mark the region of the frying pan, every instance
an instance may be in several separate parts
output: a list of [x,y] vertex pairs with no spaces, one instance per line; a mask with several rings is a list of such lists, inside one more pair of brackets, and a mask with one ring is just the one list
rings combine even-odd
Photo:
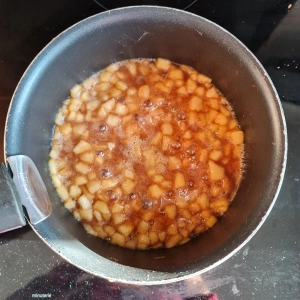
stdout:
[[[90,273],[114,281],[138,284],[161,284],[181,280],[206,271],[216,266],[237,252],[258,230],[270,212],[280,190],[286,165],[287,141],[285,120],[278,95],[266,71],[250,51],[238,40],[228,32],[210,21],[190,13],[170,8],[145,6],[118,9],[95,15],[78,23],[65,31],[50,42],[31,63],[19,83],[13,96],[6,122],[5,143],[6,166],[1,166],[0,229],[4,231],[22,226],[27,222],[47,245],[69,262]],[[245,154],[243,178],[235,198],[228,211],[214,227],[188,243],[171,249],[160,249],[148,251],[135,251],[119,247],[86,233],[83,228],[64,207],[56,192],[49,175],[48,160],[55,117],[64,100],[68,98],[69,89],[113,62],[135,58],[153,58],[162,57],[181,64],[186,64],[211,77],[218,88],[229,100],[245,133]]]

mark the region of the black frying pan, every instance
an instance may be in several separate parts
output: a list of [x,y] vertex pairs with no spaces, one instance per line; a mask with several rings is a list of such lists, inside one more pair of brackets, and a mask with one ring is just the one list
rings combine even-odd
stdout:
[[[15,179],[21,177],[23,185],[15,181],[17,185],[16,191],[7,173],[6,169],[2,168],[3,176],[7,176],[0,183],[5,184],[8,191],[14,190],[15,207],[10,206],[10,212],[17,208],[20,226],[25,224],[20,201],[26,208],[29,222],[38,235],[56,252],[68,261],[87,272],[115,281],[138,284],[159,284],[179,280],[210,269],[222,262],[239,250],[257,231],[268,215],[275,201],[282,183],[286,161],[287,145],[285,121],[279,98],[269,77],[262,66],[246,47],[228,32],[210,21],[189,13],[169,8],[144,6],[119,9],[99,14],[82,21],[65,31],[44,48],[28,68],[15,91],[8,115],[6,126],[5,145],[5,153]],[[230,102],[245,133],[245,170],[239,190],[229,210],[213,228],[187,244],[171,249],[164,249],[149,251],[135,251],[118,247],[100,239],[87,234],[83,228],[64,207],[56,192],[49,175],[48,163],[52,132],[55,117],[64,100],[68,97],[70,88],[115,61],[142,57],[147,58],[165,57],[175,62],[189,65],[212,78],[215,84]],[[35,172],[29,161],[16,156],[21,154],[30,157],[36,166],[50,196],[52,207],[52,214],[45,220],[50,211],[46,196],[41,199],[43,185],[32,179]],[[1,194],[2,216],[7,202],[7,196]],[[1,227],[5,223],[2,218]],[[36,210],[29,208],[33,205]]]

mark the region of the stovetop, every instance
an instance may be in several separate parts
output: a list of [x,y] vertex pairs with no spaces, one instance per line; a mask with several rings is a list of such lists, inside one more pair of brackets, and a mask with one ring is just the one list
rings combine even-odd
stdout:
[[[300,0],[209,0],[140,1],[62,0],[58,1],[44,0],[18,1],[0,0],[0,141],[3,141],[5,117],[13,91],[26,68],[39,51],[59,33],[80,20],[103,11],[107,8],[111,8],[134,4],[142,5],[147,4],[153,5],[166,4],[192,12],[207,18],[224,27],[240,39],[260,60],[270,75],[281,98],[287,122],[289,147],[287,167],[284,182],[278,199],[269,217],[254,238],[238,253],[219,266],[208,272],[190,279],[172,284],[146,287],[128,285],[109,282],[86,273],[67,263],[44,244],[28,226],[0,236],[0,299],[156,299],[208,299],[203,295],[214,294],[213,299],[300,299],[300,156]],[[0,146],[0,156],[3,161],[3,146]]]

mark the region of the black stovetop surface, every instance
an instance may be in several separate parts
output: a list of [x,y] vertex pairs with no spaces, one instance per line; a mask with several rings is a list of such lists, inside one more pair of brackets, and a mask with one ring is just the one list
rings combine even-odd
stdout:
[[[271,77],[280,96],[287,121],[289,148],[286,174],[280,194],[270,216],[256,235],[242,250],[219,266],[204,274],[185,281],[161,286],[143,287],[112,283],[88,274],[67,263],[44,244],[28,226],[16,231],[0,235],[0,299],[30,299],[34,298],[53,299],[207,299],[202,296],[210,292],[220,299],[300,299],[300,161],[300,0],[212,0],[208,1],[198,0],[159,1],[151,0],[110,1],[106,0],[62,0],[58,1],[44,0],[18,1],[0,0],[0,141],[3,141],[5,117],[12,94],[23,73],[31,61],[43,47],[62,31],[80,20],[103,11],[107,8],[111,8],[135,4],[165,5],[178,7],[210,19],[228,30],[240,39],[260,60]],[[3,145],[0,154],[3,161]]]

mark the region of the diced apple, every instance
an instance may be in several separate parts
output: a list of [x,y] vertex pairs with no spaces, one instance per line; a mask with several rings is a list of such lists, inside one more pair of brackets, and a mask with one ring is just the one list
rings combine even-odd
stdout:
[[82,174],[86,175],[89,171],[90,168],[88,164],[87,166],[87,164],[80,161],[81,162],[76,163],[74,167],[75,171]]
[[194,214],[200,212],[201,210],[201,209],[200,205],[196,202],[193,202],[189,204],[188,208],[190,212]]
[[162,134],[161,132],[157,132],[154,136],[151,142],[153,146],[154,145],[157,145],[161,142],[162,138]]
[[102,222],[103,220],[102,216],[100,212],[96,210],[94,210],[94,217],[96,218],[98,222]]
[[170,205],[167,205],[164,210],[166,214],[169,217],[167,218],[174,219],[176,217],[177,211],[176,209],[176,205],[172,205],[174,204]]
[[194,92],[194,91],[197,87],[197,85],[195,81],[191,79],[188,79],[186,84],[186,88],[189,93]]
[[195,94],[200,97],[203,97],[205,93],[205,88],[201,86],[202,87],[197,87],[195,91]]
[[97,191],[101,189],[102,185],[101,186],[101,182],[102,181],[98,180],[94,179],[96,180],[92,180],[87,183],[87,187],[90,193],[93,194],[97,192]]
[[116,244],[122,247],[123,246],[124,246],[126,241],[124,235],[120,233],[116,232],[112,235],[111,239],[110,239],[113,244]]
[[124,91],[126,90],[128,86],[127,85],[124,81],[118,81],[116,84],[116,86],[119,90]]
[[162,149],[163,151],[167,151],[171,142],[172,142],[172,139],[171,138],[167,136],[163,136],[162,139]]
[[73,126],[73,133],[77,135],[83,135],[87,130],[87,125],[85,124],[77,124]]
[[133,190],[136,185],[136,184],[132,179],[128,178],[123,182],[122,186],[122,190],[123,190],[125,194],[129,194],[132,193]]
[[198,78],[198,82],[203,84],[208,83],[210,83],[212,80],[208,77],[202,74],[199,74],[197,80]]
[[161,183],[164,179],[165,178],[161,175],[156,174],[156,175],[153,176],[153,181],[156,183]]
[[69,199],[69,193],[66,187],[64,186],[60,186],[62,187],[57,188],[57,191],[60,197],[63,201],[65,201]]
[[88,221],[92,221],[93,219],[93,210],[91,209],[86,210],[82,209],[79,209],[79,212],[82,220],[83,219]]
[[126,66],[132,76],[136,76],[137,72],[136,64],[134,63],[127,63]]
[[50,159],[49,162],[49,170],[51,175],[56,174],[57,174],[58,171],[57,162],[55,159]]
[[74,98],[73,99],[71,98],[68,104],[68,110],[71,111],[78,111],[82,103],[82,100]]
[[147,222],[151,220],[152,218],[153,220],[154,213],[151,211],[145,211],[143,214],[143,220]]
[[159,91],[166,93],[169,93],[171,90],[172,89],[168,87],[161,82],[157,82],[156,84],[155,82],[154,88]]
[[74,178],[74,182],[76,186],[77,185],[79,186],[87,183],[88,181],[86,177],[87,176],[78,176]]
[[215,212],[219,214],[222,214],[228,210],[229,202],[227,198],[223,197],[214,201],[210,204],[210,208]]
[[92,111],[96,110],[99,106],[100,105],[100,101],[98,100],[92,100],[88,102],[87,103],[86,107],[88,111]]
[[138,91],[138,97],[142,98],[140,99],[145,99],[149,98],[150,94],[150,87],[148,85],[144,85],[140,87]]
[[160,184],[163,188],[167,189],[170,189],[172,186],[172,181],[165,180]]
[[101,181],[102,185],[102,187],[104,190],[108,190],[113,188],[117,186],[119,182],[117,178],[110,178],[108,179],[104,179]]
[[228,121],[226,116],[224,114],[220,113],[218,113],[214,120],[215,122],[216,123],[220,125],[226,125]]
[[94,76],[90,76],[89,78],[85,80],[82,84],[84,87],[84,88],[88,90],[92,88],[95,83],[96,80]]
[[79,197],[78,201],[79,205],[83,208],[82,209],[86,210],[91,208],[91,201],[84,195],[83,195]]
[[178,232],[178,228],[176,224],[171,224],[167,229],[167,234],[170,235],[176,235]]
[[110,115],[112,114],[108,115],[106,122],[108,126],[116,127],[121,121],[121,120],[118,116],[114,115]]
[[56,188],[58,188],[62,186],[62,182],[58,175],[53,175],[52,173],[52,180]]
[[180,169],[181,167],[181,161],[179,157],[175,156],[170,156],[168,159],[168,168],[169,170],[173,170]]
[[102,228],[104,228],[104,231],[109,235],[107,236],[111,236],[115,233],[116,229],[112,226],[110,225],[106,225]]
[[219,110],[220,107],[219,100],[215,98],[211,98],[210,97],[209,102],[210,107],[216,110]]
[[179,79],[177,80],[182,80],[183,78],[183,72],[181,70],[177,69],[173,69],[169,71],[168,77],[174,80]]
[[73,185],[70,187],[70,191],[69,192],[71,197],[75,199],[79,197],[80,196],[82,192],[79,186],[77,185]]
[[137,238],[138,238],[138,243],[141,244],[148,245],[150,244],[150,240],[148,236],[149,235],[143,234],[139,234]]
[[67,200],[65,203],[64,201],[64,206],[69,210],[73,210],[76,206],[76,201],[72,200],[74,199],[71,199]]
[[182,96],[186,96],[188,93],[188,92],[185,86],[181,86],[177,89],[177,93]]
[[98,111],[98,116],[103,119],[106,117],[107,117],[108,113],[105,109],[104,107],[103,109],[102,105]]
[[231,114],[231,112],[223,106],[221,104],[220,109],[221,113],[227,117],[229,117]]
[[157,243],[159,241],[158,236],[156,232],[151,231],[150,233],[149,231],[149,236],[151,245],[153,245]]
[[64,135],[68,135],[72,132],[72,128],[70,123],[66,123],[62,125],[59,127],[60,132]]
[[117,213],[112,215],[112,220],[115,225],[118,225],[124,222],[126,218],[127,217],[123,214],[121,213]]
[[221,188],[220,186],[216,185],[212,185],[210,191],[210,193],[212,197],[216,197],[220,194],[222,189]]
[[189,130],[185,132],[183,136],[184,139],[191,139],[192,137],[192,132],[193,131]]
[[208,98],[217,98],[219,97],[219,93],[217,91],[215,87],[211,87],[208,91],[207,89],[206,96]]
[[111,210],[111,211],[113,214],[118,213],[119,213],[123,212],[124,208],[124,205],[121,204],[116,202],[116,203],[113,204]]
[[97,236],[98,234],[92,227],[91,225],[87,224],[83,224],[84,227],[87,232],[92,235]]
[[135,178],[135,174],[134,171],[126,169],[124,171],[124,175],[126,178],[133,179]]
[[73,150],[73,151],[75,154],[79,154],[87,151],[92,149],[91,145],[87,142],[83,140],[81,140],[75,147]]
[[80,98],[84,101],[89,101],[91,98],[91,96],[89,92],[87,91],[83,91],[80,96]]
[[202,210],[204,210],[208,208],[209,206],[209,195],[208,197],[207,193],[204,193],[196,200],[197,202],[200,206]]
[[123,104],[118,102],[115,109],[116,114],[123,116],[127,114],[129,111],[127,107]]
[[231,139],[233,143],[238,145],[243,143],[244,139],[244,135],[243,131],[233,131],[235,132],[231,132]]
[[85,152],[79,156],[80,160],[81,160],[86,163],[91,164],[93,163],[95,158],[95,154],[92,152]]
[[102,91],[103,92],[108,90],[108,88],[112,85],[108,82],[101,82],[95,85],[95,89],[98,91]]
[[95,164],[100,165],[102,165],[104,161],[103,158],[104,157],[98,156],[97,156],[95,160]]
[[199,122],[197,112],[193,111],[192,110],[189,114],[188,119],[188,123],[190,126],[194,126],[198,124]]
[[218,220],[217,219],[217,218],[212,215],[205,221],[205,225],[209,228],[213,227]]
[[211,109],[208,113],[206,117],[206,121],[210,123],[212,123],[215,119],[218,114],[218,111],[213,109]]
[[[109,81],[111,84],[115,85],[118,81],[119,79],[117,75],[115,74],[117,73],[113,73],[110,78]],[[111,90],[118,90],[116,88],[112,88]]]
[[113,98],[109,100],[102,104],[101,108],[105,109],[106,112],[109,112],[114,109],[116,104],[116,100]]
[[137,227],[137,230],[138,232],[143,234],[148,232],[149,228],[149,224],[143,220],[141,221],[140,222]]
[[161,127],[161,131],[163,135],[172,135],[173,133],[173,128],[171,124],[169,123],[163,123]]
[[233,120],[230,120],[229,124],[229,128],[230,130],[235,129],[238,125],[238,123],[236,119],[231,119]]
[[76,115],[75,122],[79,123],[83,122],[85,117],[84,116],[84,115],[79,112],[77,112]]
[[53,159],[55,159],[59,160],[60,158],[58,150],[52,149],[50,152],[49,156]]
[[175,235],[174,235],[168,238],[165,244],[166,248],[171,248],[178,244],[180,244],[178,243],[182,240],[182,236],[179,234]]
[[164,192],[157,184],[152,184],[154,185],[149,186],[148,191],[149,195],[154,198],[158,198],[162,196],[163,196]]
[[130,239],[130,240],[126,242],[125,247],[130,249],[134,249],[133,250],[137,248],[137,243],[136,239]]
[[166,59],[158,58],[156,61],[156,67],[161,70],[165,71],[169,71],[168,70],[171,64],[171,61]]
[[193,111],[201,111],[202,107],[202,99],[196,96],[194,96],[190,99],[189,104],[189,109]]
[[178,189],[179,188],[183,188],[185,185],[185,179],[183,174],[179,172],[178,171],[175,175],[174,184],[174,188]]
[[134,227],[132,224],[127,224],[125,223],[123,224],[118,227],[118,231],[122,234],[127,238],[131,233],[133,231]]
[[159,240],[162,242],[164,242],[166,238],[166,232],[159,232],[158,235]]
[[76,98],[79,96],[82,89],[80,85],[75,85],[70,91],[70,93],[71,97]]
[[103,214],[103,215],[111,213],[110,212],[110,211],[108,207],[107,203],[106,203],[102,201],[97,201],[93,204],[93,208]]
[[221,159],[223,155],[222,152],[223,151],[217,150],[212,150],[209,155],[209,158],[215,161],[217,161]]
[[211,160],[209,160],[208,165],[209,163],[210,176],[211,180],[215,181],[217,180],[221,180],[223,179],[225,175],[225,171],[223,167],[220,166]]
[[[67,116],[67,120],[70,121],[75,121],[76,117],[76,113],[75,111],[71,111],[69,115]],[[62,125],[63,120],[62,118],[60,122],[59,120],[60,114],[58,114],[56,118],[55,123],[58,125]]]

